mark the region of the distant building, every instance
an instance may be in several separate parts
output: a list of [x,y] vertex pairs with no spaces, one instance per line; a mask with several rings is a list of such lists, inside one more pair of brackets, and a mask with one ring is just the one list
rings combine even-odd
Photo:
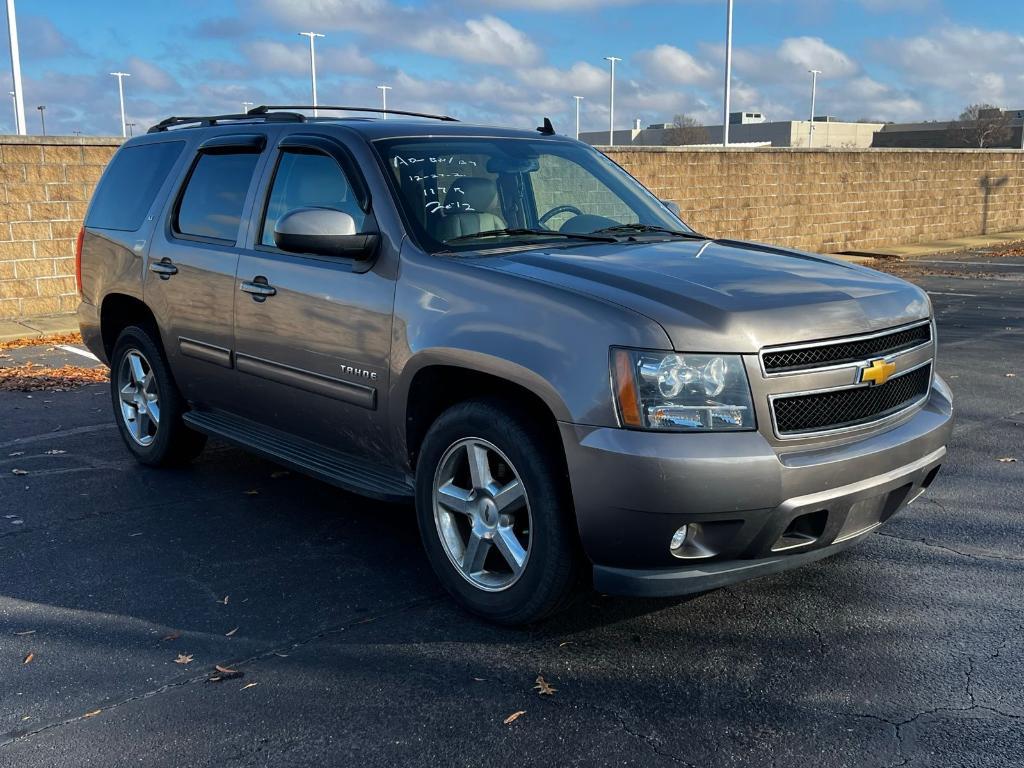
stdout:
[[[884,125],[880,123],[856,123],[842,122],[831,116],[816,116],[811,130],[812,123],[808,120],[769,122],[761,112],[730,112],[729,145],[788,147],[843,148],[866,148],[871,146],[874,133]],[[637,119],[632,129],[615,131],[615,146],[665,146],[668,142],[673,125],[665,123],[653,124],[644,129]],[[580,133],[580,140],[594,145],[607,146],[609,135],[607,131]],[[705,126],[708,137],[707,145],[722,145],[723,126]]]
[[[883,125],[876,135],[871,146],[887,148],[895,147],[910,148],[962,148],[972,145],[970,134],[974,122],[956,120],[898,124],[894,123]],[[1024,123],[1024,109],[1019,110],[982,110],[979,114],[979,118],[984,120],[999,116],[1000,111],[1006,115],[1009,130],[1008,135],[1001,140],[988,145],[992,148],[1021,148],[1022,144],[1021,130]]]

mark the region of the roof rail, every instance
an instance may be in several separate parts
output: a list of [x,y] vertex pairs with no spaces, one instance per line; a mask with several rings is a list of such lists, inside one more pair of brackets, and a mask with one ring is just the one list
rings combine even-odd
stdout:
[[246,122],[306,122],[306,117],[302,114],[291,112],[256,113],[250,109],[249,113],[206,116],[173,116],[165,119],[149,128],[147,133],[156,133],[183,126],[194,127],[209,127],[223,123],[239,121]]
[[298,105],[261,105],[248,110],[248,115],[256,115],[279,114],[270,110],[315,110],[361,112],[424,118],[450,122],[459,122],[456,118],[446,115],[442,115],[399,110],[352,106]]

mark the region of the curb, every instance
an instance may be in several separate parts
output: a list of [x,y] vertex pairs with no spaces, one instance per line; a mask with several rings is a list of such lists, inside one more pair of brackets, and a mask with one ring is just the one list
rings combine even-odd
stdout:
[[0,320],[0,342],[39,338],[49,335],[78,332],[79,328],[76,314],[65,314],[63,315],[34,317],[15,320]]

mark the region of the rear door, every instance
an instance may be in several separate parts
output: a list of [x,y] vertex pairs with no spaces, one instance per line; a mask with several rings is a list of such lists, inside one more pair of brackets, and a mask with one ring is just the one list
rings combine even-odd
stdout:
[[229,407],[233,399],[232,353],[236,271],[239,257],[238,245],[253,197],[255,182],[264,159],[267,137],[264,133],[215,136],[201,143],[168,210],[167,217],[149,252],[145,282],[145,298],[161,325],[163,340],[177,383],[188,401],[212,407]]
[[374,459],[387,457],[385,425],[381,416],[387,384],[397,254],[389,238],[383,238],[375,262],[357,262],[347,258],[286,253],[274,246],[274,222],[287,211],[306,206],[330,207],[353,215],[358,232],[377,231],[365,180],[343,141],[332,137],[291,133],[283,138],[273,154],[254,212],[248,244],[238,263],[235,324],[237,382],[247,395],[239,405],[244,415],[270,426],[357,456]]

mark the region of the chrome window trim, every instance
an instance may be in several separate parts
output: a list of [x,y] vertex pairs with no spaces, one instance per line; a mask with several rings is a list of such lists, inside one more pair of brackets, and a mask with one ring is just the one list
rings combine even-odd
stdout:
[[[932,318],[929,318],[867,334],[833,338],[787,345],[766,347],[757,352],[762,376],[766,379],[806,374],[816,372],[858,367],[875,359],[892,357],[917,351],[935,343],[935,330]],[[930,340],[912,347],[873,356],[861,360],[775,372],[767,372],[763,356],[767,354],[856,342],[888,335],[912,329],[924,325],[931,325]]]
[[823,394],[845,390],[870,388],[875,385],[857,383],[849,385],[791,392],[768,394],[769,413],[775,438],[782,441],[803,439],[821,436],[833,436],[864,429],[878,427],[905,415],[910,411],[924,404],[929,398],[935,374],[933,358],[890,377],[889,381],[905,376],[925,366],[931,366],[928,389],[922,397],[895,412],[878,419],[855,424],[813,431],[804,431],[796,433],[780,433],[776,421],[775,400],[806,395]]

